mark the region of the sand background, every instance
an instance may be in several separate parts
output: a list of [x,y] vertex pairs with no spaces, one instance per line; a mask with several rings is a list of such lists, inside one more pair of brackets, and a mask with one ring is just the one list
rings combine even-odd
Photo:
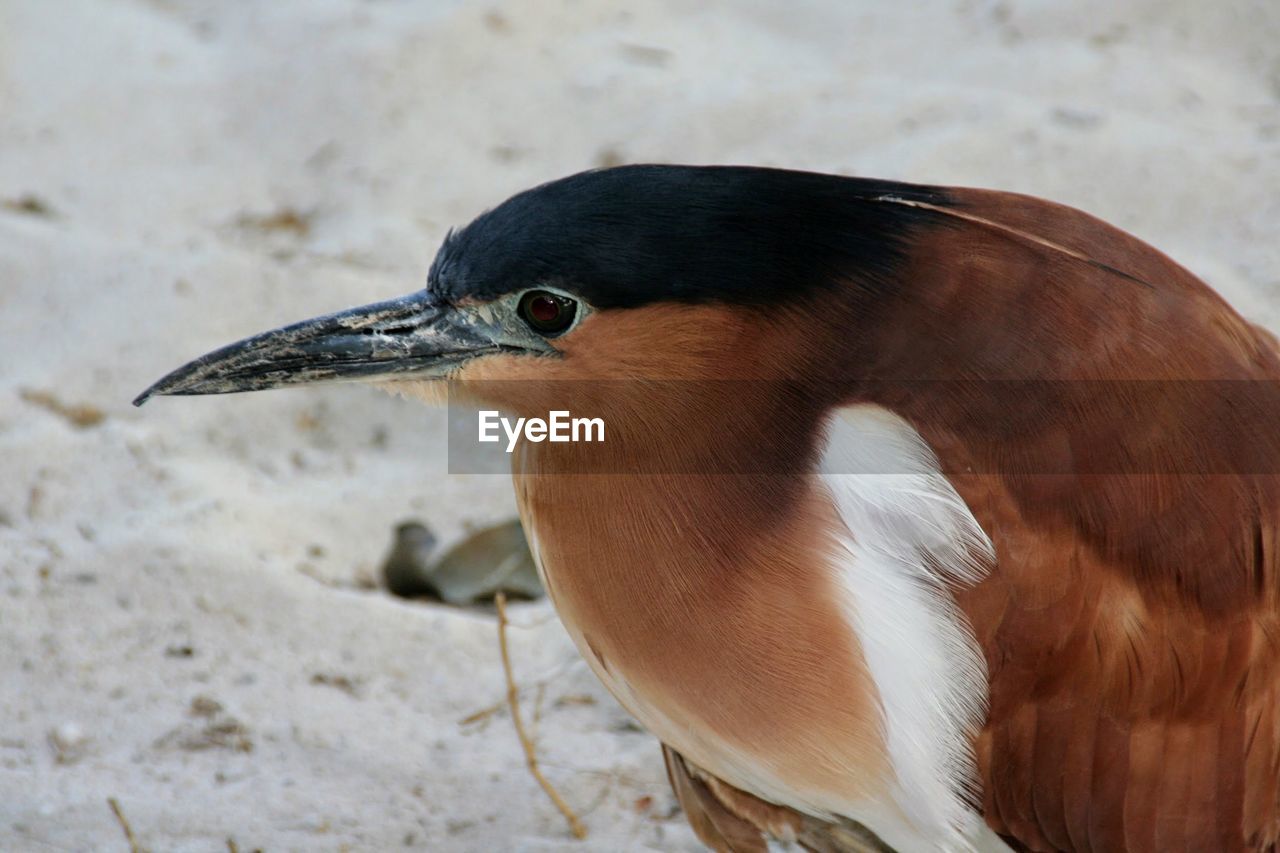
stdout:
[[1045,2],[501,2],[129,0],[0,0],[0,850],[123,850],[126,842],[105,801],[117,798],[143,844],[153,850],[252,850],[696,850],[666,788],[656,747],[595,684],[544,603],[517,607],[512,642],[548,774],[589,824],[590,839],[577,843],[527,774],[505,711],[469,725],[462,718],[501,700],[503,685],[491,616],[397,601],[367,588],[399,519],[423,518],[449,542],[471,525],[511,516],[514,506],[504,477],[447,475],[442,414],[356,386],[155,402],[139,411],[128,400],[163,372],[219,344],[292,320],[417,289],[444,231],[525,186],[595,165],[644,161],[765,164],[1023,191],[1075,204],[1138,233],[1204,276],[1255,320],[1280,327],[1280,3],[1188,0]]

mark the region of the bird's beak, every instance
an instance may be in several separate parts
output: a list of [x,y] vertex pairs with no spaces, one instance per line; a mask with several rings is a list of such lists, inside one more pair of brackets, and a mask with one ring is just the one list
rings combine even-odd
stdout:
[[453,367],[477,355],[501,349],[481,315],[458,310],[436,300],[425,292],[338,312],[262,333],[206,354],[164,376],[133,401],[137,406],[158,395],[201,395],[253,391],[306,383],[382,378],[443,376]]

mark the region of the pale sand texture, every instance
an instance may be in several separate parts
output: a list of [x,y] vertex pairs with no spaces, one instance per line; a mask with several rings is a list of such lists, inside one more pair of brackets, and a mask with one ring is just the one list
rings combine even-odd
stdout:
[[[177,0],[0,0],[0,200],[0,331],[0,850],[123,850],[125,840],[105,801],[116,796],[144,845],[154,850],[310,850],[693,850],[693,838],[671,806],[655,742],[633,729],[581,665],[546,605],[515,607],[512,642],[522,683],[550,674],[536,731],[548,774],[584,816],[592,837],[579,844],[527,774],[506,713],[479,727],[458,721],[503,696],[494,623],[489,616],[400,602],[353,585],[374,572],[396,520],[420,516],[452,540],[464,524],[509,517],[514,505],[503,477],[449,477],[443,469],[443,414],[357,387],[129,404],[131,397],[166,370],[219,344],[287,321],[416,289],[445,230],[532,183],[614,160],[756,163],[1019,190],[1075,204],[1142,235],[1208,279],[1253,319],[1280,326],[1280,4],[1272,2],[943,2],[665,3],[652,0],[502,3],[323,0],[277,3]],[[80,429],[21,392],[26,388],[102,409],[103,422]],[[243,728],[188,713],[195,697],[215,699]],[[285,209],[306,215],[307,228],[259,222]],[[52,216],[21,210],[25,193],[45,201]]]

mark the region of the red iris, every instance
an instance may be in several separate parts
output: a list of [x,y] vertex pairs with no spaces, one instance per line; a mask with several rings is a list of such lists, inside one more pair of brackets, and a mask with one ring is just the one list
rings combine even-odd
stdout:
[[576,303],[571,299],[552,292],[540,290],[532,290],[523,295],[519,304],[519,313],[528,325],[541,334],[551,336],[564,331],[572,324],[576,313]]
[[540,294],[533,297],[529,302],[529,316],[541,324],[553,324],[559,316],[561,309],[559,303],[552,297]]

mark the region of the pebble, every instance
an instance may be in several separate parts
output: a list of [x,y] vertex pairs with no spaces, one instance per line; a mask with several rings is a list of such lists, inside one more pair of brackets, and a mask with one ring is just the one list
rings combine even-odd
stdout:
[[537,598],[543,596],[543,589],[519,519],[514,519],[473,532],[453,546],[436,561],[430,560],[437,539],[426,526],[416,522],[406,522],[397,527],[395,541],[381,571],[387,586],[393,594],[405,597],[429,596],[459,606],[491,601],[498,591],[520,598]]
[[89,745],[89,736],[77,722],[68,721],[60,724],[49,732],[48,739],[54,753],[55,760],[61,764],[69,764],[77,761],[84,756]]

